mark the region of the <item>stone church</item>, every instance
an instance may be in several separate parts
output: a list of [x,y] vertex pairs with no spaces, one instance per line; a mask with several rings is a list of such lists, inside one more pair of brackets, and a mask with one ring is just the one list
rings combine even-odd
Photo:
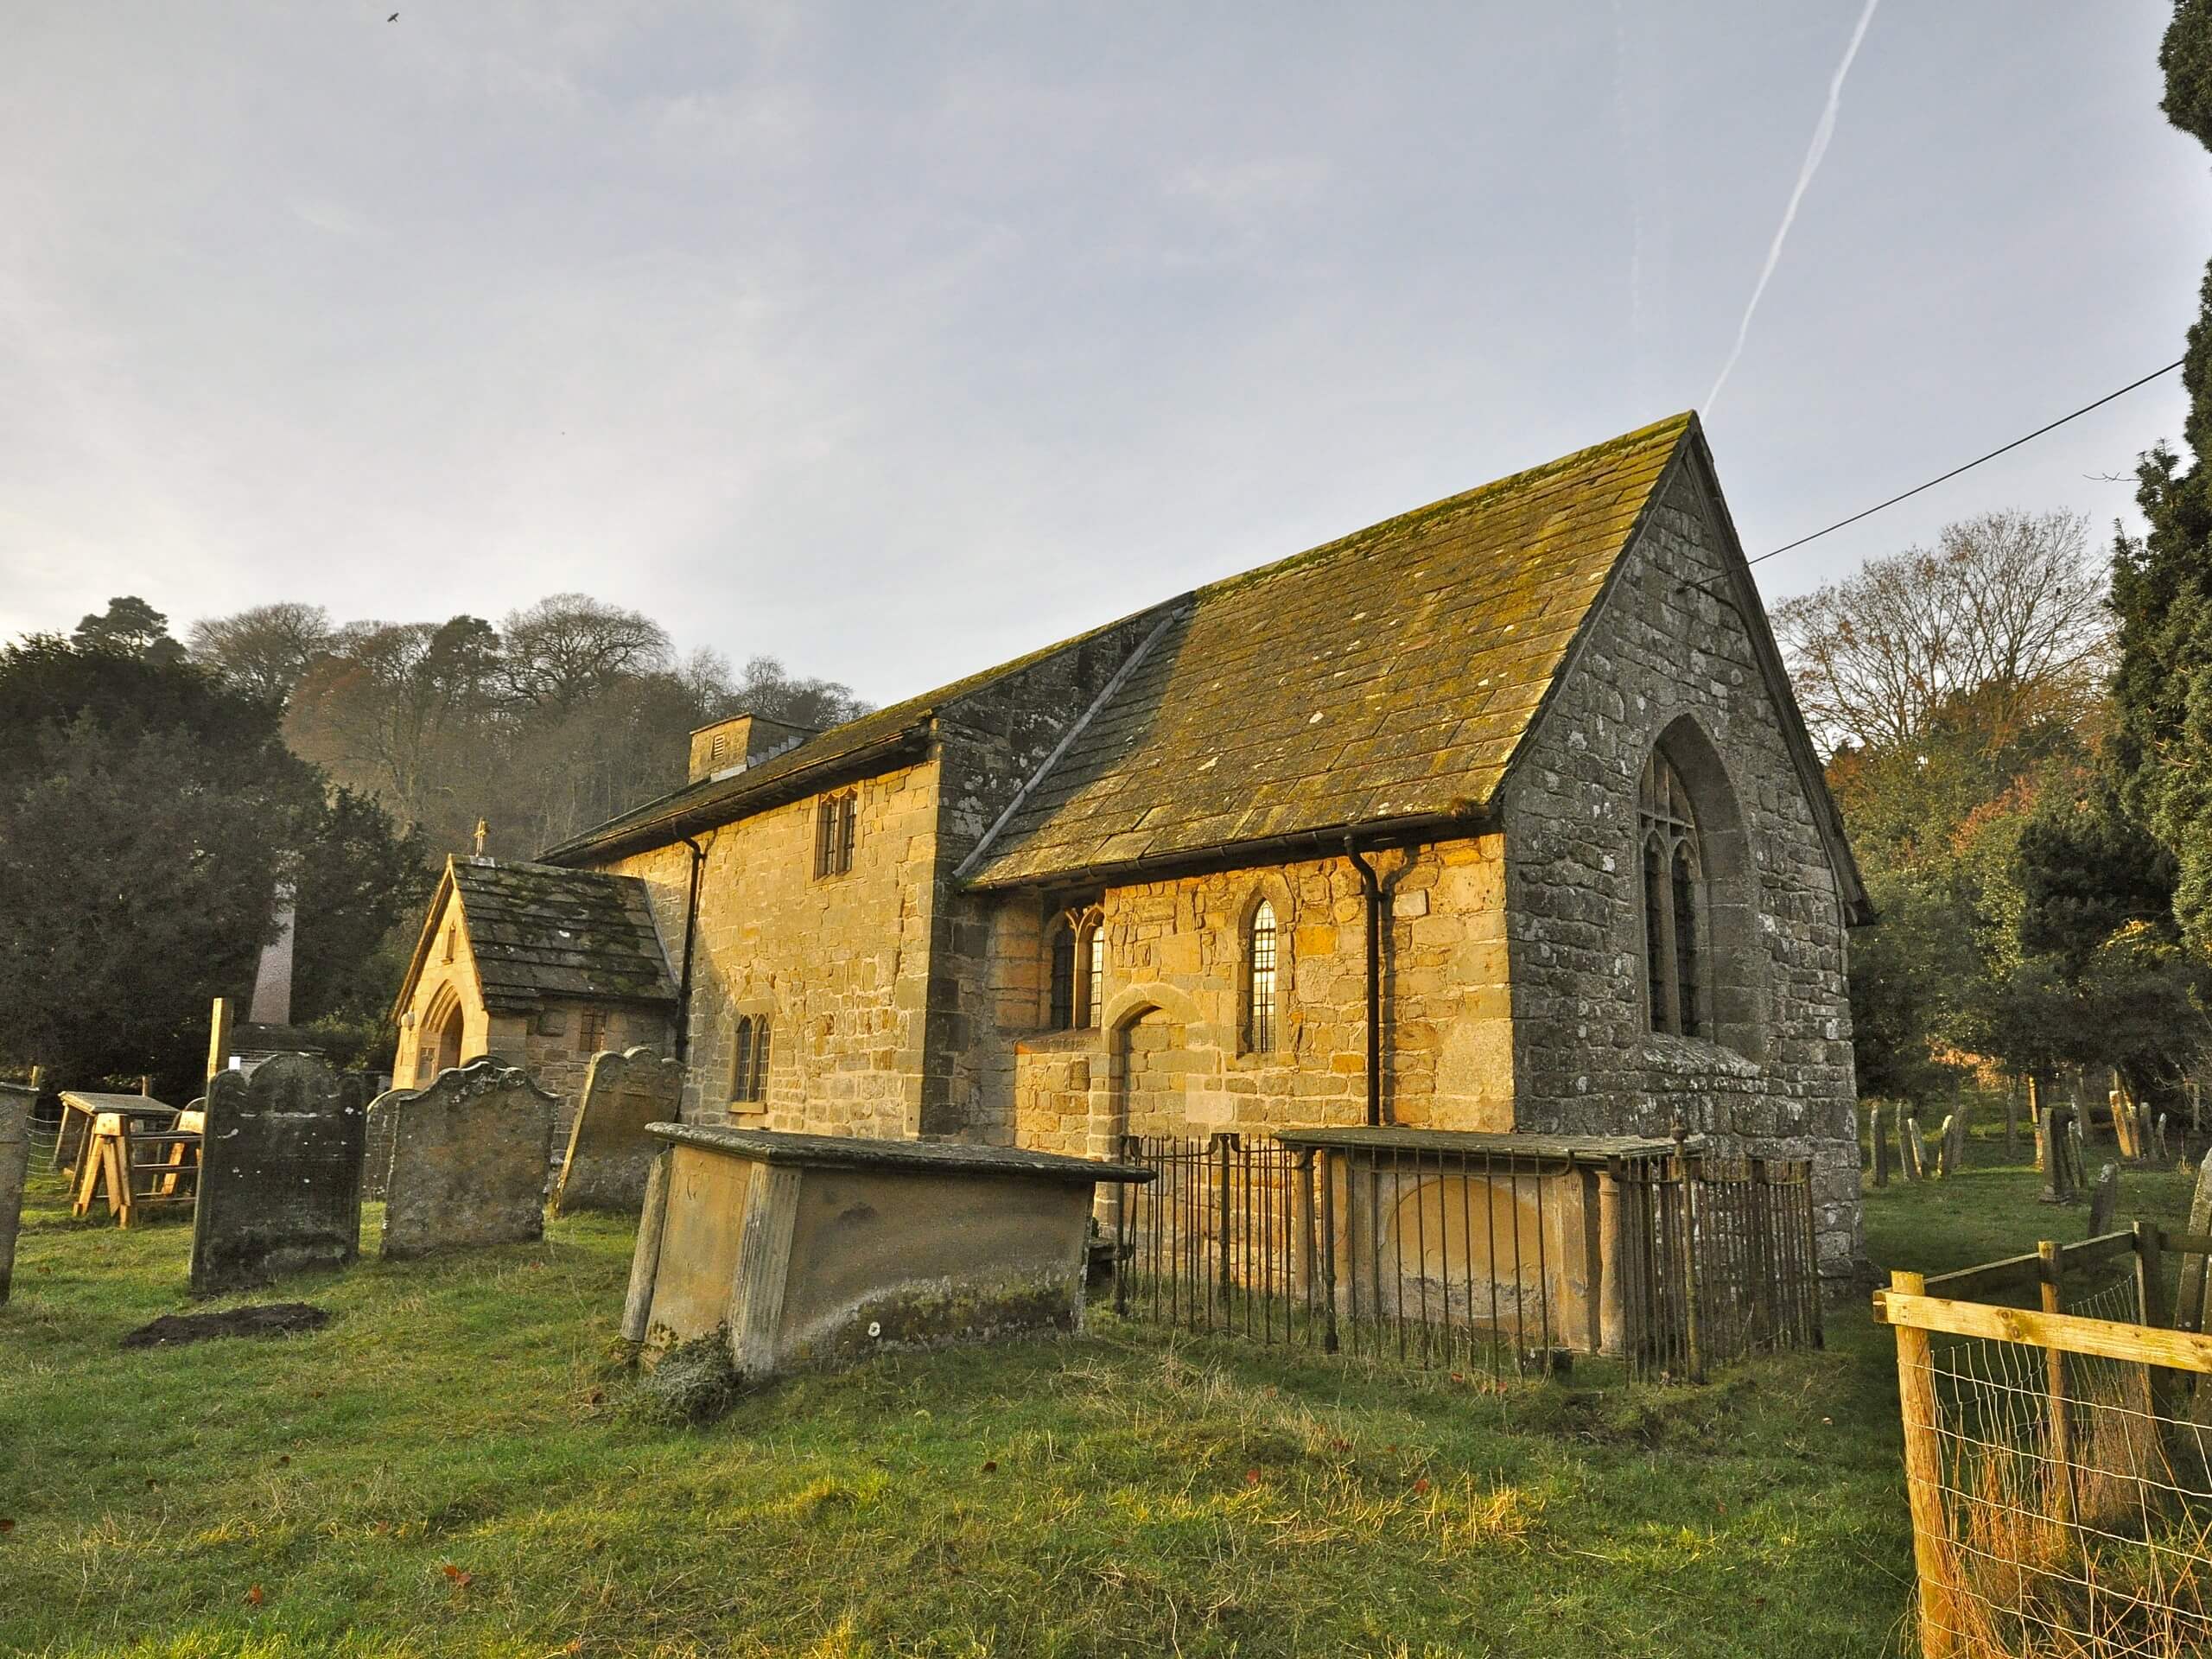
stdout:
[[1664,1134],[1676,1119],[1730,1149],[1814,1160],[1823,1267],[1838,1274],[1860,1253],[1846,936],[1867,904],[1694,416],[1682,415],[1175,599],[821,734],[741,715],[696,733],[683,786],[524,862],[455,858],[442,881],[399,1002],[398,1085],[487,1051],[516,1058],[571,1095],[594,1049],[653,1042],[685,1062],[688,1117],[869,1136],[939,1136],[1105,1155],[1119,1136],[1370,1122],[1447,1129]]

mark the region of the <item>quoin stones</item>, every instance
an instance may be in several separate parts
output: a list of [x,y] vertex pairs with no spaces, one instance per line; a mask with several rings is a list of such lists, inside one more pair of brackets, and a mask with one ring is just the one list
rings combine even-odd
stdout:
[[190,1283],[194,1294],[208,1295],[258,1286],[304,1268],[340,1268],[358,1260],[364,1116],[358,1092],[324,1063],[309,1056],[284,1053],[261,1064],[250,1075],[226,1070],[208,1082],[199,1193],[194,1209]]
[[634,1047],[623,1053],[601,1052],[593,1061],[549,1209],[554,1216],[585,1209],[636,1215],[644,1201],[650,1167],[664,1144],[645,1132],[649,1123],[677,1120],[685,1068],[645,1047]]
[[556,1101],[523,1070],[486,1059],[442,1072],[426,1089],[388,1091],[370,1108],[391,1150],[383,1183],[386,1205],[381,1254],[386,1259],[411,1259],[442,1250],[534,1240],[543,1236],[544,1186]]

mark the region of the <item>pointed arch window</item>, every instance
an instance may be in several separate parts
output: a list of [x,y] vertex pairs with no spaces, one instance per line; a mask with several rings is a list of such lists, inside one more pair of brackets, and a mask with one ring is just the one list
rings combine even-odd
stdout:
[[751,1103],[764,1100],[771,1042],[771,1024],[766,1015],[741,1015],[735,1023],[729,1097],[734,1102]]
[[1650,1027],[1653,1031],[1694,1037],[1707,1035],[1704,982],[1707,977],[1705,880],[1698,827],[1687,791],[1678,772],[1664,754],[1655,749],[1646,762],[1639,785],[1638,831],[1643,893],[1646,984]]
[[1278,940],[1276,915],[1270,900],[1262,899],[1253,912],[1247,930],[1247,1047],[1253,1052],[1268,1052],[1275,1047],[1278,978]]
[[1070,908],[1054,919],[1048,940],[1048,984],[1046,1023],[1052,1030],[1096,1027],[1102,1020],[1106,964],[1106,940],[1101,908]]

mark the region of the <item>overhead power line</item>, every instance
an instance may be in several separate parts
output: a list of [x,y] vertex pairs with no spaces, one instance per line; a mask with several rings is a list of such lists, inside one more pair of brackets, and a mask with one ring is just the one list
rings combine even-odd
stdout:
[[1802,546],[1890,507],[2005,454],[2182,366],[2185,359],[2177,359],[1999,448],[1827,526],[1747,561],[1752,566]]

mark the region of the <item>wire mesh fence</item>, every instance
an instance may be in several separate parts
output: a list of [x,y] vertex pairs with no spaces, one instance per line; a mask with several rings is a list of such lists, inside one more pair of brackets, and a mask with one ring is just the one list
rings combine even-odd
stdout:
[[1285,1131],[1286,1139],[1223,1134],[1204,1140],[1125,1136],[1119,1156],[1155,1174],[1118,1200],[1116,1306],[1122,1313],[1188,1328],[1429,1367],[1543,1370],[1576,1351],[1624,1356],[1641,1375],[1684,1376],[1759,1347],[1817,1344],[1821,1328],[1809,1172],[1804,1164],[1709,1159],[1677,1143],[1401,1131]]
[[[1914,1522],[1920,1650],[1933,1659],[2164,1659],[2212,1652],[2212,1339],[2163,1328],[2163,1268],[2171,1263],[2158,1229],[2144,1227],[2063,1250],[2044,1246],[2027,1292],[2009,1263],[1948,1277],[1990,1300],[1950,1300],[1929,1294],[1942,1283],[1900,1273],[1879,1306],[1896,1331],[1908,1491]],[[2040,1306],[2023,1310],[2003,1304],[2031,1297]]]

